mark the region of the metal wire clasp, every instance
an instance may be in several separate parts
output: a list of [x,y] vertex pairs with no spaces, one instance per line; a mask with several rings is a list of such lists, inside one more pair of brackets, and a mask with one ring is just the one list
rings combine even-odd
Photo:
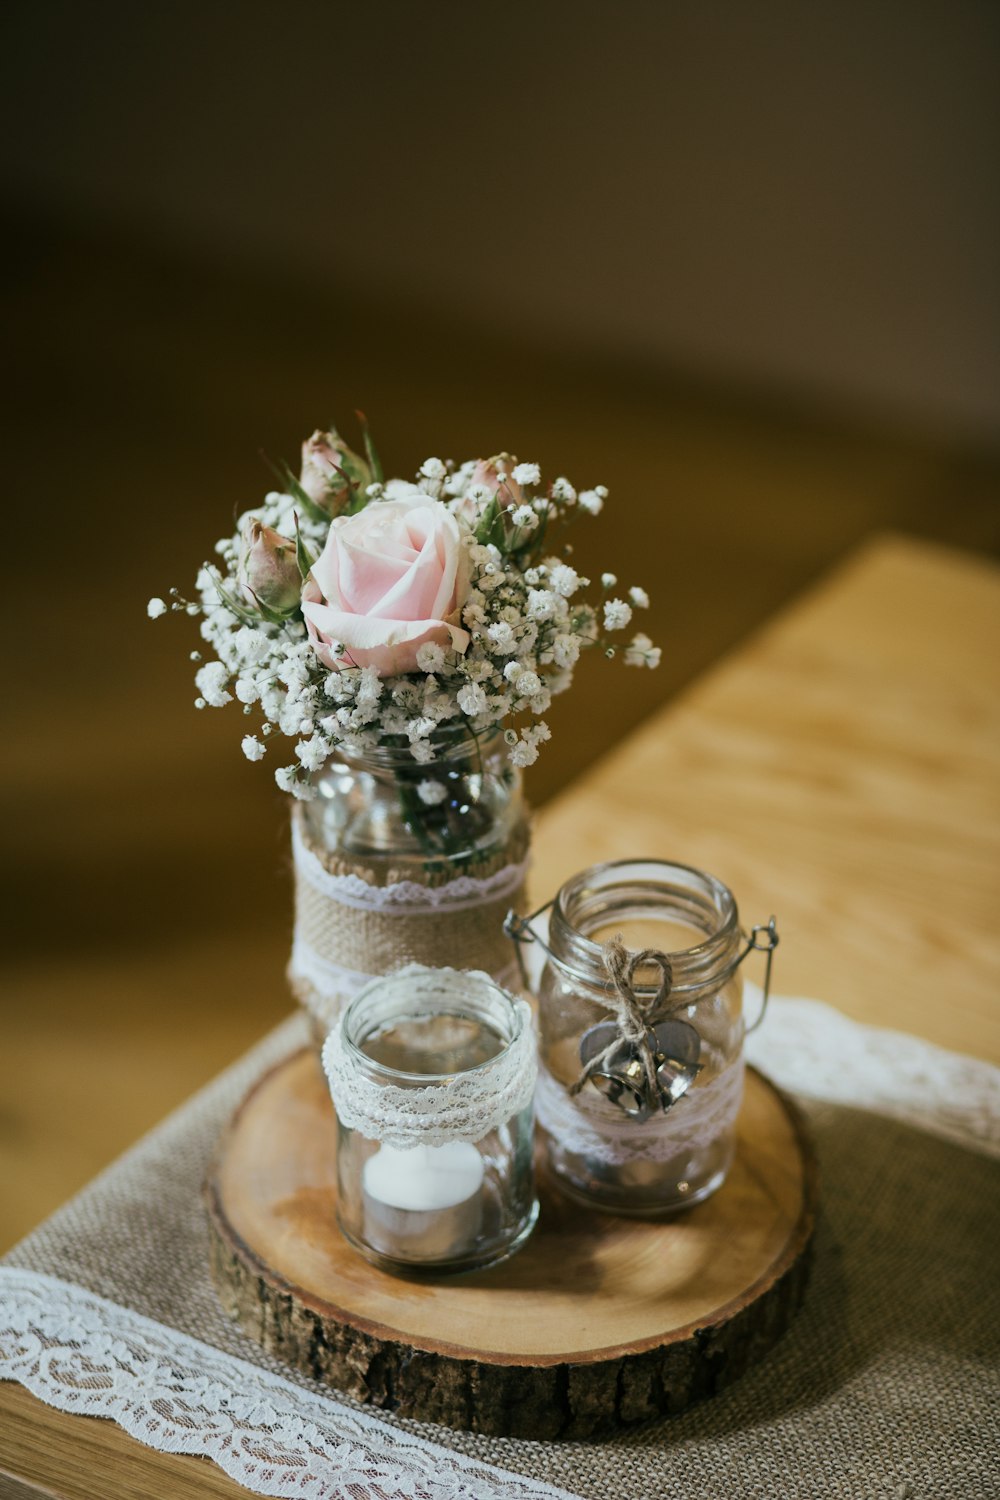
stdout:
[[[775,916],[772,915],[766,924],[754,925],[748,937],[744,932],[745,946],[732,963],[727,975],[736,971],[751,952],[757,951],[766,954],[761,1008],[755,1022],[745,1030],[746,1036],[756,1030],[763,1022],[768,1004],[774,951],[780,942]],[[554,963],[562,965],[545,940],[530,924],[554,905],[555,898],[552,899],[524,918],[511,909],[504,920],[503,930],[517,945],[517,956],[522,979],[526,987],[530,984],[521,948],[524,944],[537,943]]]
[[537,943],[552,961],[556,961],[555,956],[542,936],[532,928],[531,923],[553,906],[555,901],[554,897],[526,917],[522,917],[514,909],[509,910],[504,920],[503,929],[516,945],[516,954],[522,980],[525,987],[529,987],[530,982],[521,948],[528,943]]
[[737,969],[751,952],[758,951],[766,954],[762,1001],[759,1013],[753,1024],[745,1029],[745,1035],[749,1035],[761,1025],[764,1019],[769,999],[773,954],[780,940],[775,918],[772,914],[767,924],[755,924],[746,940],[746,946],[737,958],[733,966],[733,970]]

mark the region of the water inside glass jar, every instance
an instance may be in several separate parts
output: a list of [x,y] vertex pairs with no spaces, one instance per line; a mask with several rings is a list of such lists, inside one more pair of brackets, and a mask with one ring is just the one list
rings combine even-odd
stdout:
[[508,1043],[495,1029],[477,1017],[443,1012],[429,1015],[393,1019],[359,1042],[359,1050],[380,1065],[397,1071],[425,1075],[446,1075],[457,1074],[479,1066],[498,1055]]

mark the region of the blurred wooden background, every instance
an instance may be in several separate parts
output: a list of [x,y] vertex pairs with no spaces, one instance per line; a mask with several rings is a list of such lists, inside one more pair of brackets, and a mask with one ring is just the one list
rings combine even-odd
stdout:
[[[149,595],[186,587],[234,512],[254,502],[271,483],[259,451],[294,461],[300,439],[335,416],[350,433],[356,406],[368,413],[390,472],[407,475],[428,455],[461,458],[506,448],[580,484],[607,483],[612,499],[598,520],[579,524],[576,561],[582,572],[612,570],[651,593],[654,607],[643,624],[665,650],[657,673],[591,660],[556,706],[530,794],[539,804],[862,539],[885,526],[995,554],[1000,550],[994,284],[973,274],[995,239],[997,193],[977,177],[984,8],[960,4],[948,46],[888,5],[876,24],[882,41],[899,43],[900,68],[850,73],[867,125],[852,137],[846,106],[839,136],[844,161],[861,169],[875,142],[910,167],[882,213],[876,182],[846,201],[835,171],[816,181],[798,156],[812,115],[800,63],[835,91],[837,46],[848,63],[866,55],[860,7],[854,36],[837,31],[834,63],[823,61],[824,35],[799,53],[769,27],[725,33],[726,79],[754,46],[776,87],[746,129],[779,184],[767,204],[740,177],[750,149],[727,120],[713,148],[729,175],[713,174],[711,127],[684,146],[686,120],[650,109],[641,120],[614,113],[649,60],[642,27],[667,27],[672,79],[697,41],[696,6],[628,8],[622,56],[605,58],[602,98],[619,131],[599,152],[577,91],[601,55],[601,6],[513,7],[518,48],[531,42],[534,11],[540,60],[493,37],[485,54],[448,4],[428,23],[442,51],[429,122],[412,105],[409,6],[370,6],[370,15],[400,24],[381,34],[389,79],[408,81],[366,102],[356,70],[339,96],[345,113],[333,116],[316,102],[335,59],[300,50],[305,21],[366,29],[337,6],[11,5],[8,101],[42,100],[37,136],[26,142],[27,112],[5,139],[11,189],[2,286],[8,353],[4,586],[12,642],[3,755],[4,909],[8,919],[0,1021],[0,1247],[9,1243],[276,1021],[290,1006],[283,976],[291,919],[285,800],[242,756],[233,708],[196,714],[188,653],[197,643],[192,623],[172,618],[148,622]],[[265,101],[275,137],[268,155],[238,155],[260,141],[259,97],[252,110],[246,35],[273,26],[273,95]],[[462,98],[478,92],[484,66],[513,122],[532,107],[534,136],[497,134],[475,108],[463,136]],[[903,264],[905,238],[928,183],[950,183],[936,240]],[[839,254],[811,246],[830,194],[853,214]],[[927,115],[923,84],[952,103],[938,160],[913,122]],[[572,73],[523,98],[518,58],[539,89],[578,12]],[[710,216],[653,223],[669,186],[692,204],[716,190]],[[442,203],[420,223],[408,174],[440,167]],[[320,168],[349,145],[347,217],[364,250],[342,233],[344,199]],[[205,81],[229,27],[245,24],[214,94]],[[285,256],[274,250],[284,174],[300,196],[302,223],[280,212]],[[497,223],[518,241],[507,259],[468,231]],[[214,180],[200,158],[226,140],[238,168]],[[573,243],[571,289],[560,285],[558,226]],[[401,244],[375,252],[391,229],[386,200],[401,207]],[[881,134],[875,101],[888,80],[893,130]],[[220,122],[244,91],[244,135]],[[650,176],[665,150],[674,176],[669,184]],[[610,227],[603,188],[621,176]],[[369,246],[363,187],[380,230]],[[197,40],[184,68],[176,63],[185,35]],[[786,225],[794,256],[768,236]],[[512,229],[501,212],[526,193]],[[407,235],[420,246],[407,280]],[[258,254],[233,234],[259,232]]]

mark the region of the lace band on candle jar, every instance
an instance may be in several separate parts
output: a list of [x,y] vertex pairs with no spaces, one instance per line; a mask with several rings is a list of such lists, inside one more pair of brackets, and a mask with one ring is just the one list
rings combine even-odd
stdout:
[[338,1222],[354,1247],[385,1269],[457,1270],[488,1265],[512,1254],[529,1234],[537,1215],[532,1172],[532,1103],[537,1067],[530,1009],[482,973],[410,965],[367,986],[350,1004],[323,1048],[323,1060],[338,1118]]

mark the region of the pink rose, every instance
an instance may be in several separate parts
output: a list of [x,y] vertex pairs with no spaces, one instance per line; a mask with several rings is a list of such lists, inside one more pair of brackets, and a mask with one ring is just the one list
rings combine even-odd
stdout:
[[248,601],[280,615],[289,615],[298,609],[300,601],[301,579],[297,562],[295,542],[283,536],[254,518],[245,523],[242,535],[237,577]]
[[373,666],[384,676],[417,670],[416,653],[424,643],[436,643],[464,654],[470,637],[457,623],[470,586],[471,569],[461,527],[453,515],[430,496],[373,502],[355,516],[334,518],[323,552],[312,568],[302,593],[302,607],[312,644],[323,663],[335,670],[343,666]]
[[502,454],[487,460],[478,460],[468,487],[481,486],[488,490],[491,496],[496,496],[500,509],[514,508],[525,503],[525,498],[521,485],[510,477],[517,466],[517,458],[507,454]]
[[314,503],[331,515],[336,515],[346,507],[352,498],[348,478],[357,486],[365,486],[371,481],[369,466],[333,431],[316,430],[302,445],[302,462],[299,484]]

